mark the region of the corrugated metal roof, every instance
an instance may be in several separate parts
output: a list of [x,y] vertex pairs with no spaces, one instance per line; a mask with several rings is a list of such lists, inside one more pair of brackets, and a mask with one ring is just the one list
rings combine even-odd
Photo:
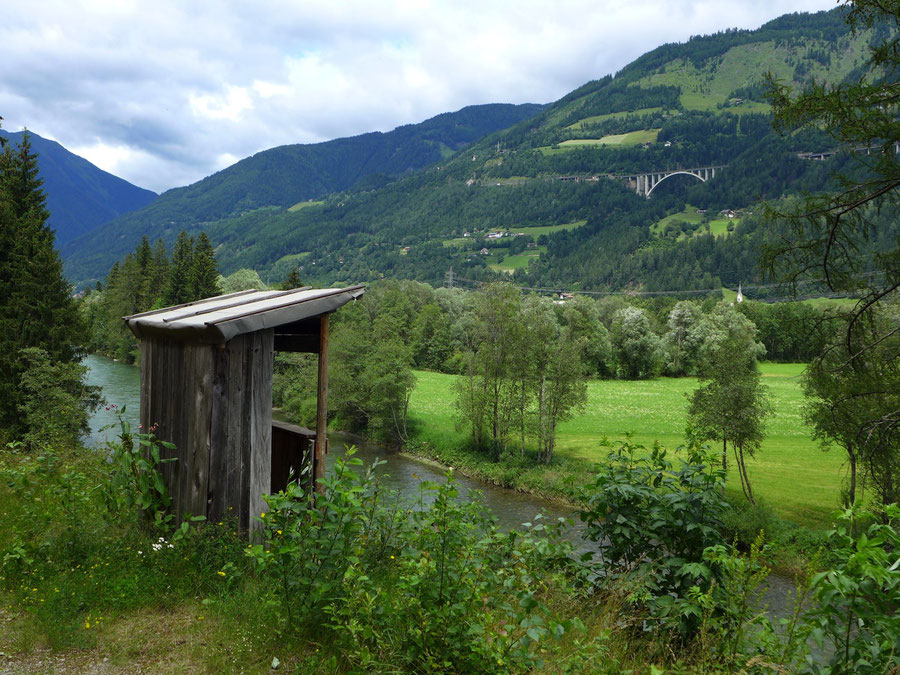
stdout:
[[193,342],[216,344],[225,342],[238,335],[280,326],[331,312],[364,294],[365,285],[336,289],[312,289],[308,287],[286,291],[242,291],[173,307],[122,317],[131,330],[139,339],[150,335]]

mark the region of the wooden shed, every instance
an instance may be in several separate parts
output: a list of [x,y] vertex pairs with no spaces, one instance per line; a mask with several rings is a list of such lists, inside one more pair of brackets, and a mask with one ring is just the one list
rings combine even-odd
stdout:
[[[364,285],[336,289],[312,289],[308,287],[286,291],[244,291],[123,318],[141,344],[140,420],[144,430],[156,425],[155,436],[176,446],[162,456],[175,457],[178,461],[162,464],[163,479],[173,499],[172,510],[179,522],[186,514],[204,516],[212,522],[234,517],[242,529],[253,531],[265,506],[261,496],[283,487],[287,471],[308,464],[312,478],[324,476],[324,455],[326,446],[328,314],[365,293]],[[277,422],[273,433],[272,408],[272,382],[275,351],[318,353],[317,427],[314,433]],[[273,437],[277,475],[273,477]]]

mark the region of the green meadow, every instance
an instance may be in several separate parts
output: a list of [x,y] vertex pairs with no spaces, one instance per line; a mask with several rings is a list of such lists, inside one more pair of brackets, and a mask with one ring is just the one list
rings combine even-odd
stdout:
[[[653,234],[660,235],[663,233],[665,226],[671,222],[678,221],[694,224],[703,222],[704,215],[696,213],[696,208],[690,205],[686,205],[685,209],[681,212],[664,217],[652,225],[650,229]],[[712,218],[709,222],[709,232],[715,236],[728,235],[727,229],[729,224],[737,225],[740,221],[740,218]],[[702,234],[706,233],[706,229],[701,227],[695,234]],[[687,235],[681,234],[678,239],[684,239]]]
[[[508,231],[512,233],[521,233],[536,238],[543,234],[551,234],[555,232],[566,230],[571,230],[586,224],[586,220],[573,221],[575,222],[556,225],[542,226],[531,226],[525,227],[513,226],[498,228],[498,231]],[[442,241],[444,247],[461,247],[472,241],[472,238],[458,237]]]
[[652,107],[629,111],[623,111],[593,116],[582,119],[564,128],[568,130],[579,131],[583,125],[597,124],[612,119],[623,119],[629,116],[639,116],[650,115],[662,111],[663,107]]
[[[541,250],[537,249],[533,249],[529,251],[519,254],[505,256],[502,262],[494,262],[498,259],[494,256],[488,256],[487,261],[488,267],[495,271],[511,273],[518,269],[524,269],[529,265],[532,260],[536,260],[541,255]],[[541,247],[545,252],[547,247]]]
[[538,149],[545,154],[553,154],[570,151],[584,146],[633,146],[656,141],[660,129],[650,129],[648,130],[639,130],[621,134],[611,134],[598,139],[571,139],[560,142],[556,147],[543,147]]
[[[839,492],[844,473],[842,453],[838,448],[825,453],[812,439],[801,417],[802,393],[799,381],[804,365],[763,363],[761,367],[764,382],[770,389],[774,412],[768,422],[766,438],[756,456],[747,465],[756,496],[783,517],[801,525],[823,527],[829,523],[831,514],[839,507]],[[629,433],[633,441],[649,447],[656,441],[673,450],[684,442],[688,396],[697,386],[696,378],[658,378],[646,381],[594,380],[589,383],[587,404],[584,411],[559,427],[557,451],[560,459],[603,461],[607,451],[601,444],[604,437],[610,441],[623,440]],[[457,449],[466,443],[465,432],[456,429],[452,386],[455,376],[423,371],[417,371],[417,384],[410,402],[410,418],[418,432],[418,438],[439,449]],[[737,475],[730,472],[728,489],[733,497],[741,495]]]
[[[758,81],[761,73],[771,72],[780,80],[789,82],[793,80],[797,55],[795,46],[770,42],[734,46],[713,64],[698,69],[690,59],[674,59],[656,72],[638,80],[633,86],[648,86],[663,85],[681,87],[681,103],[685,108],[695,110],[716,110],[729,99],[736,87],[750,85]],[[838,55],[827,68],[812,61],[808,77],[821,78],[827,72],[837,81],[851,72],[868,36],[865,30],[855,36],[842,38]],[[754,112],[769,112],[769,104],[745,100],[741,105],[724,109],[735,114],[744,114]],[[823,47],[824,43],[811,41],[801,49],[807,50]]]
[[309,200],[307,201],[300,202],[288,208],[288,211],[295,212],[309,207],[322,205],[325,201],[319,201]]

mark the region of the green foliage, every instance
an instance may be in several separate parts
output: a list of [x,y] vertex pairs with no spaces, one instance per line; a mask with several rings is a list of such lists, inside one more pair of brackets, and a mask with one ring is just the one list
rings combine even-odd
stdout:
[[411,363],[411,351],[405,338],[409,333],[411,304],[401,288],[391,288],[382,297],[366,295],[361,302],[345,309],[336,323],[330,347],[331,364],[329,376],[330,407],[342,428],[354,432],[365,431],[378,440],[401,444],[407,437],[406,421],[409,398],[414,385]]
[[611,451],[592,482],[580,488],[575,497],[582,506],[578,516],[585,525],[583,537],[598,544],[596,552],[585,557],[596,556],[598,572],[606,584],[625,584],[633,603],[646,606],[656,623],[667,629],[676,628],[685,636],[698,629],[701,614],[696,604],[676,602],[686,599],[694,586],[707,591],[719,572],[703,558],[708,547],[721,545],[722,518],[726,508],[724,497],[724,472],[705,449],[694,446],[687,448],[687,457],[674,465],[665,449],[655,445],[647,455],[644,447],[626,441]]
[[[900,409],[900,345],[896,328],[900,319],[900,306],[895,302],[886,301],[876,310],[854,319],[854,313],[836,322],[835,330],[829,337],[830,346],[808,368],[804,375],[803,385],[807,398],[803,411],[805,419],[812,426],[814,436],[827,451],[834,443],[846,451],[849,467],[849,478],[846,503],[851,506],[856,503],[858,486],[866,485],[874,489],[878,502],[885,505],[895,502],[900,492],[900,436],[894,422]],[[848,321],[857,323],[853,341],[846,342]],[[860,343],[868,346],[855,351]]]
[[[81,304],[81,312],[89,326],[94,350],[126,362],[137,361],[139,343],[121,319],[126,316],[175,304],[190,302],[220,294],[221,288],[214,251],[208,237],[202,232],[195,241],[182,229],[170,262],[164,242],[159,238],[151,248],[148,237],[143,237],[135,250],[111,268],[102,287],[86,296]],[[239,286],[236,290],[251,288],[265,288],[256,273],[239,270],[226,281],[228,287]]]
[[186,231],[182,230],[179,234],[174,244],[172,253],[170,271],[162,298],[162,306],[172,306],[189,302],[194,299],[193,288],[193,265],[194,243],[193,237],[189,237]]
[[746,466],[746,456],[752,457],[760,446],[763,438],[765,419],[772,411],[767,388],[762,384],[756,361],[765,351],[764,346],[756,341],[756,330],[752,322],[729,305],[721,304],[709,315],[708,335],[700,350],[700,385],[691,396],[688,411],[689,426],[687,430],[688,436],[703,441],[712,439],[721,440],[723,469],[727,464],[727,444],[731,444],[743,492],[752,505],[755,501]]
[[538,523],[529,532],[501,534],[486,510],[476,501],[461,501],[451,475],[443,485],[425,482],[414,502],[404,503],[374,478],[375,465],[357,474],[350,469],[362,463],[351,457],[338,459],[334,473],[322,482],[323,491],[312,498],[293,483],[285,492],[268,496],[261,543],[248,548],[247,554],[278,591],[287,630],[321,631],[323,614],[341,652],[352,667],[373,670],[395,669],[434,672],[505,672],[520,670],[539,662],[538,648],[580,625],[578,621],[556,619],[541,594],[564,581],[550,573],[556,564],[565,566],[570,547],[559,540],[558,534]]
[[34,449],[41,447],[73,447],[81,435],[87,431],[89,414],[100,405],[100,389],[84,384],[86,367],[76,363],[53,362],[44,350],[30,346],[19,353],[24,369],[20,378],[20,401],[18,405],[21,426],[23,430],[22,440],[27,448]]
[[768,273],[796,292],[812,283],[837,294],[850,294],[860,298],[836,335],[830,335],[827,349],[808,377],[806,386],[815,397],[806,411],[820,439],[835,441],[847,450],[851,464],[850,499],[855,497],[856,464],[861,463],[876,483],[884,505],[897,500],[898,439],[896,431],[900,405],[895,392],[900,359],[896,341],[886,347],[896,332],[897,313],[895,304],[900,281],[900,242],[894,229],[900,188],[900,159],[895,146],[900,130],[896,101],[900,92],[900,32],[900,5],[894,1],[857,0],[849,2],[845,19],[854,35],[870,31],[874,33],[867,59],[856,76],[838,84],[812,81],[797,94],[771,74],[767,76],[777,128],[786,135],[798,129],[818,128],[828,132],[833,142],[846,148],[847,161],[827,191],[810,194],[801,200],[767,205],[766,213],[773,233],[764,250],[763,263]]
[[205,232],[201,232],[197,237],[192,254],[191,265],[189,277],[190,285],[190,293],[193,299],[202,299],[216,296],[221,293],[218,281],[219,276],[214,251],[208,236]]
[[473,446],[498,461],[515,437],[520,446],[520,455],[526,455],[526,436],[536,441],[538,461],[550,464],[554,453],[558,424],[570,418],[574,410],[581,408],[586,400],[584,353],[588,343],[587,336],[579,333],[589,328],[579,324],[577,315],[571,315],[572,328],[561,326],[553,305],[547,299],[533,296],[522,299],[518,290],[508,284],[492,284],[471,295],[472,309],[460,328],[466,333],[460,359],[463,376],[456,381],[456,409],[459,428],[468,428]]
[[660,374],[662,362],[662,348],[659,337],[651,330],[649,319],[645,311],[636,307],[626,307],[614,315],[610,331],[610,338],[617,366],[616,373],[624,379],[646,379]]
[[[84,323],[71,296],[71,289],[62,274],[62,266],[54,244],[54,235],[48,223],[49,214],[38,168],[37,157],[32,151],[29,138],[25,133],[17,149],[8,144],[0,152],[0,309],[0,428],[23,430],[19,406],[27,406],[31,415],[34,411],[36,378],[43,377],[35,371],[37,354],[25,349],[38,348],[45,356],[44,369],[56,366],[63,369],[81,353],[86,337]],[[33,369],[27,386],[21,379],[29,368]],[[62,388],[72,387],[68,378]],[[79,418],[73,421],[76,426],[81,422]]]
[[[165,512],[172,502],[164,483],[160,468],[163,463],[176,461],[175,458],[161,459],[160,448],[174,449],[174,444],[158,440],[152,433],[153,429],[134,433],[125,416],[125,407],[116,411],[119,427],[118,440],[107,445],[111,467],[109,482],[103,494],[110,512],[119,516],[137,511],[145,524],[153,526],[158,530],[165,531],[173,516]],[[115,404],[109,404],[114,409]]]
[[257,290],[267,290],[268,288],[255,270],[245,269],[239,269],[226,277],[219,277],[218,284],[223,294],[228,294],[244,290],[254,289]]
[[890,504],[884,511],[885,522],[872,524],[865,533],[853,537],[854,522],[861,514],[858,510],[848,509],[840,515],[836,528],[831,534],[827,547],[836,560],[835,566],[814,576],[812,581],[815,603],[809,615],[812,637],[821,648],[827,645],[830,656],[828,665],[810,664],[810,670],[815,673],[857,673],[890,672],[900,667],[900,615],[896,612],[900,601],[900,566],[897,561],[900,538],[895,526],[900,518],[900,508]]

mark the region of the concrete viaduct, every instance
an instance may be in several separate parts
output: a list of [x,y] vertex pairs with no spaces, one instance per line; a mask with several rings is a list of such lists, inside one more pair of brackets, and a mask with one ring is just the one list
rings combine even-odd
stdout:
[[716,171],[725,167],[725,165],[716,166],[658,171],[646,173],[621,176],[614,177],[624,179],[638,194],[648,198],[656,187],[663,181],[671,176],[678,175],[690,175],[704,182],[716,176]]

